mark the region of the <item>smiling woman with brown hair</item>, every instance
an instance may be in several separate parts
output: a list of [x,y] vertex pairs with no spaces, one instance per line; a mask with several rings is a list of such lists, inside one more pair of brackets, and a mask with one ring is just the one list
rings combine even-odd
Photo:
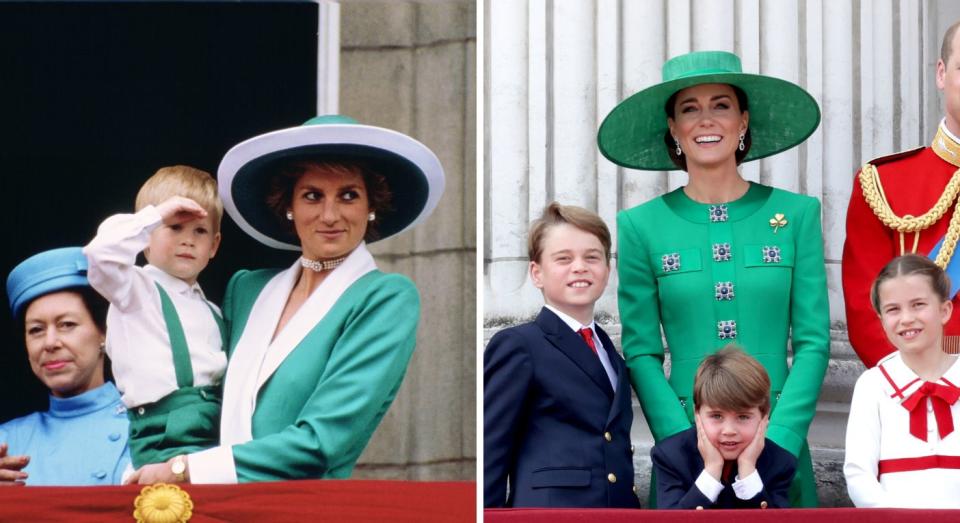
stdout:
[[[740,163],[766,157],[799,145],[818,127],[820,112],[815,100],[799,86],[776,78],[743,73],[738,56],[722,51],[703,51],[677,56],[663,65],[663,82],[635,94],[616,107],[605,119],[598,133],[599,149],[610,161],[629,168],[658,171],[680,168],[688,172],[688,185],[618,214],[618,293],[624,355],[643,411],[656,442],[687,430],[693,422],[693,384],[695,372],[703,357],[734,341],[766,368],[772,383],[772,409],[767,437],[799,459],[797,477],[791,490],[792,506],[816,506],[817,498],[806,436],[829,358],[829,321],[819,203],[816,199],[746,181],[737,169]],[[670,379],[665,376],[661,325],[671,354]],[[788,366],[788,337],[792,348],[792,365]]]

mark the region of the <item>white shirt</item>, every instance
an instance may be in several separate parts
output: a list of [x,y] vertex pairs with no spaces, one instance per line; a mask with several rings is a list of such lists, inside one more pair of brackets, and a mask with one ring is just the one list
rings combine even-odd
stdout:
[[590,324],[585,326],[575,319],[547,303],[545,307],[554,313],[580,337],[579,331],[584,328],[590,328],[593,335],[594,344],[597,350],[596,352],[612,386],[613,390],[616,391],[618,386],[618,379],[616,371],[612,364],[606,351],[597,334],[595,322],[591,320]]
[[[900,404],[923,386],[923,381],[903,362],[899,352],[895,352],[861,375],[855,386],[846,433],[846,450],[844,470],[849,494],[856,507],[955,508],[960,508],[960,468],[925,468],[921,460],[934,460],[945,456],[952,461],[960,458],[960,400],[949,409],[955,426],[953,431],[941,440],[936,419],[931,402],[926,398],[922,404],[927,412],[927,441],[910,434],[910,412]],[[879,473],[880,461],[905,460],[898,463],[912,464],[917,470]],[[960,366],[956,361],[937,383],[942,385],[960,385]]]
[[114,377],[123,402],[129,408],[155,402],[178,389],[168,330],[162,313],[159,292],[154,283],[159,283],[167,292],[179,316],[189,349],[195,387],[219,384],[226,367],[226,356],[223,350],[221,333],[199,285],[191,285],[150,265],[139,267],[135,265],[137,255],[148,246],[150,233],[162,223],[161,216],[152,205],[135,214],[117,214],[105,220],[98,229],[98,234],[83,250],[89,261],[88,278],[92,286],[111,303],[108,311],[106,351],[111,358]]
[[[743,479],[738,474],[732,487],[737,498],[744,500],[748,500],[754,497],[762,490],[764,485],[757,469],[752,473]],[[722,492],[724,488],[723,484],[711,475],[704,469],[695,481],[695,484],[699,491],[713,503],[715,503]]]

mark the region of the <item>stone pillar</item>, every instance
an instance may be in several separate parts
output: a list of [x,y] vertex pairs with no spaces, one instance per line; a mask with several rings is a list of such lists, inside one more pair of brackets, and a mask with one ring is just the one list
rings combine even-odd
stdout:
[[415,281],[421,296],[421,319],[415,354],[395,401],[359,461],[354,477],[435,480],[473,479],[475,475],[476,443],[476,341],[476,237],[476,153],[475,148],[476,66],[475,3],[468,0],[443,2],[393,1],[341,3],[339,111],[362,122],[394,129],[411,135],[429,146],[438,156],[446,172],[446,190],[434,214],[416,229],[370,246],[382,271],[404,273]]

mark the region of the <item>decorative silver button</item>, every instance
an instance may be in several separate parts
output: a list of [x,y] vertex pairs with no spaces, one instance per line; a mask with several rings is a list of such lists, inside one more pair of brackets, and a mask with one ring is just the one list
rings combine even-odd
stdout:
[[734,286],[732,282],[719,282],[715,284],[715,296],[718,301],[731,300],[734,298]]
[[732,259],[732,254],[731,247],[729,243],[714,243],[713,246],[713,257],[714,261],[719,262],[728,261]]
[[680,257],[679,253],[670,253],[662,256],[662,268],[664,272],[669,272],[676,271],[680,269]]
[[142,416],[143,415],[145,414],[145,409],[144,407],[140,407],[137,409],[137,413]]
[[763,263],[780,263],[781,259],[781,249],[777,246],[763,246]]
[[719,339],[732,339],[736,338],[737,334],[736,327],[736,321],[729,320],[727,321],[720,321],[717,323],[718,331],[718,335]]
[[710,222],[724,222],[728,220],[728,212],[727,205],[723,204],[718,205],[711,205],[709,208]]

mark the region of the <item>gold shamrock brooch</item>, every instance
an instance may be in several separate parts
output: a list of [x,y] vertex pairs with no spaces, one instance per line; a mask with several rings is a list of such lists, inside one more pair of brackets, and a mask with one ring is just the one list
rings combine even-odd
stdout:
[[775,235],[779,229],[786,226],[788,222],[783,213],[776,213],[769,221],[770,226],[772,227]]

